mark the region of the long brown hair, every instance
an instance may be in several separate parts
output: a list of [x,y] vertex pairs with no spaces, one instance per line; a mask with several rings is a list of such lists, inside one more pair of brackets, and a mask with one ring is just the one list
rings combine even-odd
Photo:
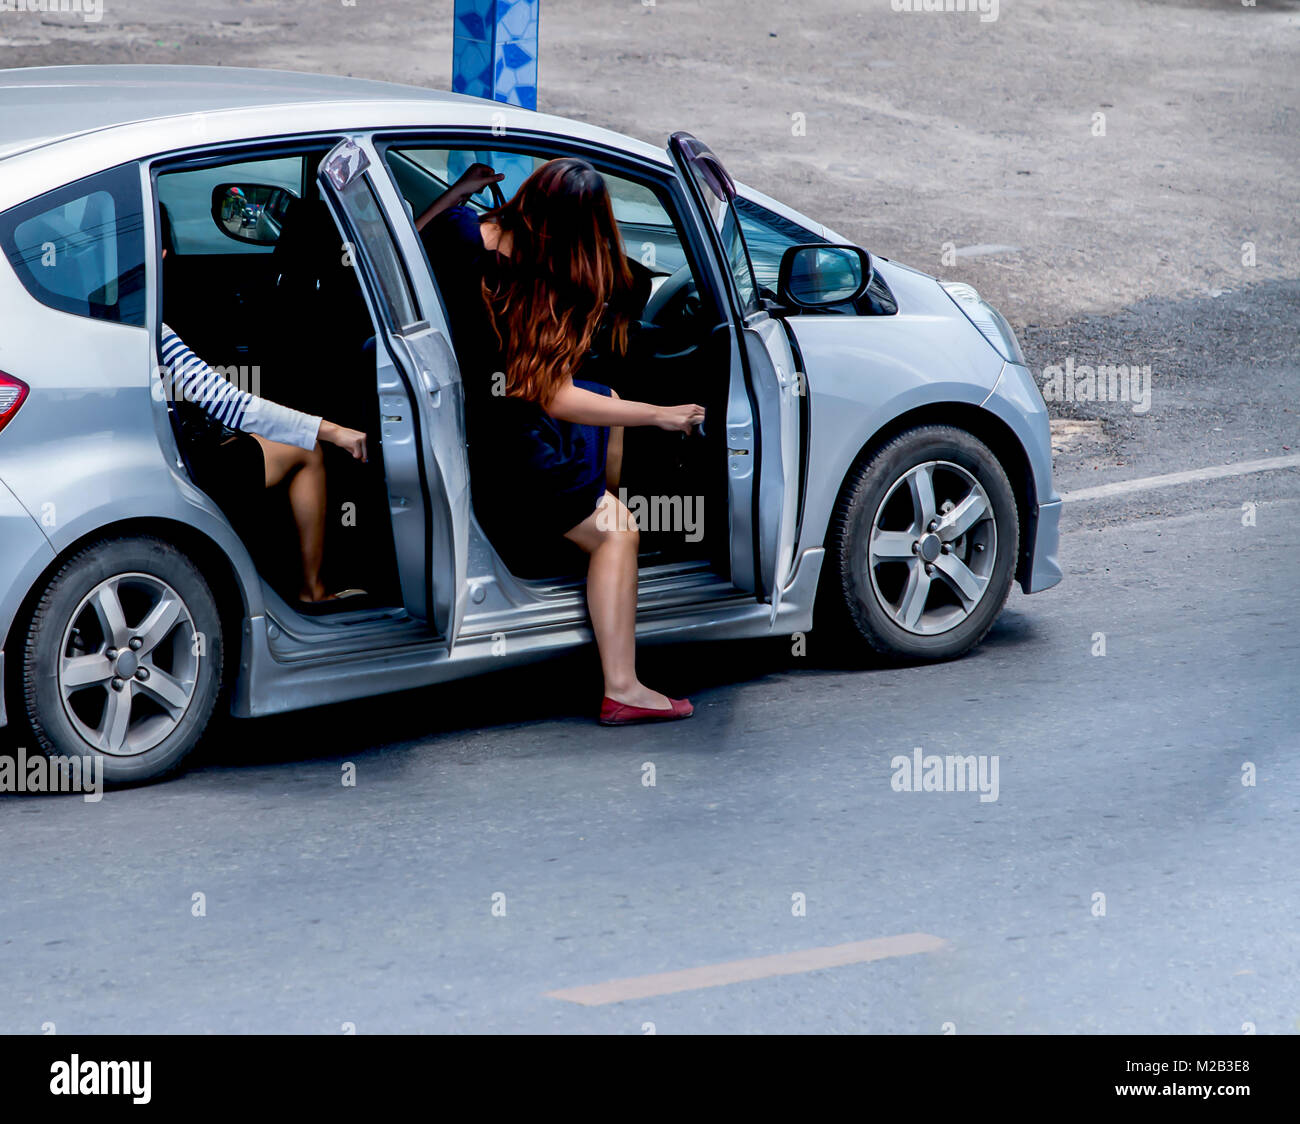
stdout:
[[482,287],[492,324],[504,354],[507,394],[547,406],[564,381],[574,375],[604,322],[610,331],[609,345],[616,354],[626,354],[629,319],[622,306],[633,285],[607,187],[597,170],[579,158],[552,159],[534,170],[508,202],[484,216],[511,237],[509,263]]

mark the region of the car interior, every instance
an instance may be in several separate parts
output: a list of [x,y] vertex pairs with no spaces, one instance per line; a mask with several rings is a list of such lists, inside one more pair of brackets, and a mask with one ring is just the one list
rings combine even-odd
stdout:
[[[348,608],[401,606],[385,480],[373,342],[374,328],[355,270],[345,263],[341,237],[315,182],[316,169],[327,148],[285,156],[161,172],[157,177],[157,198],[172,233],[163,267],[163,319],[198,356],[258,396],[370,434],[369,462],[364,465],[333,445],[324,445],[329,495],[323,579],[328,589],[366,589],[365,602],[348,601]],[[291,605],[300,579],[296,533],[283,483],[225,512],[247,546],[265,580]]]

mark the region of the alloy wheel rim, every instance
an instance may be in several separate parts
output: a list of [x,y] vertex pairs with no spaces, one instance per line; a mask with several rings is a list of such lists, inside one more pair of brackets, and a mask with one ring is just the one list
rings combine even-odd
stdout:
[[154,748],[174,731],[187,714],[196,689],[200,660],[193,618],[185,602],[170,585],[153,575],[136,572],[115,575],[99,583],[83,598],[69,620],[59,654],[57,680],[64,711],[76,731],[91,748],[111,756],[135,756]]
[[997,558],[997,532],[993,506],[984,488],[968,470],[952,462],[934,460],[911,467],[890,488],[876,510],[867,538],[866,563],[874,596],[894,624],[914,635],[932,636],[948,632],[968,619],[986,597]]

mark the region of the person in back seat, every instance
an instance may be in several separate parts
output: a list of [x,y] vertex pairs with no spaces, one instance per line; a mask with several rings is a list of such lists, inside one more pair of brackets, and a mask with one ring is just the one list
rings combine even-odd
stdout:
[[[255,396],[234,384],[199,358],[165,322],[161,339],[163,393],[172,401],[192,409],[182,425],[182,446],[196,482],[227,514],[234,513],[256,493],[287,481],[289,499],[298,533],[302,579],[298,607],[307,612],[319,611],[325,604],[364,596],[364,590],[347,590],[330,595],[321,581],[326,517],[326,477],[321,441],[339,446],[359,461],[367,461],[366,434]],[[159,207],[164,262],[171,244],[171,223],[165,207]]]

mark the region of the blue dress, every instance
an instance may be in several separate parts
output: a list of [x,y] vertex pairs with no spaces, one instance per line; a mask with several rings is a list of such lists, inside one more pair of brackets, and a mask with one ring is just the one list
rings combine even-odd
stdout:
[[[540,405],[520,398],[493,393],[494,374],[504,369],[504,360],[482,293],[482,281],[495,279],[505,260],[483,246],[477,215],[467,206],[455,206],[432,219],[420,235],[445,303],[465,390],[468,446],[473,504],[479,523],[507,565],[521,575],[538,568],[537,561],[565,545],[564,534],[591,516],[604,492],[609,432],[607,427],[579,425],[553,418]],[[609,386],[575,377],[574,385],[609,396]]]

